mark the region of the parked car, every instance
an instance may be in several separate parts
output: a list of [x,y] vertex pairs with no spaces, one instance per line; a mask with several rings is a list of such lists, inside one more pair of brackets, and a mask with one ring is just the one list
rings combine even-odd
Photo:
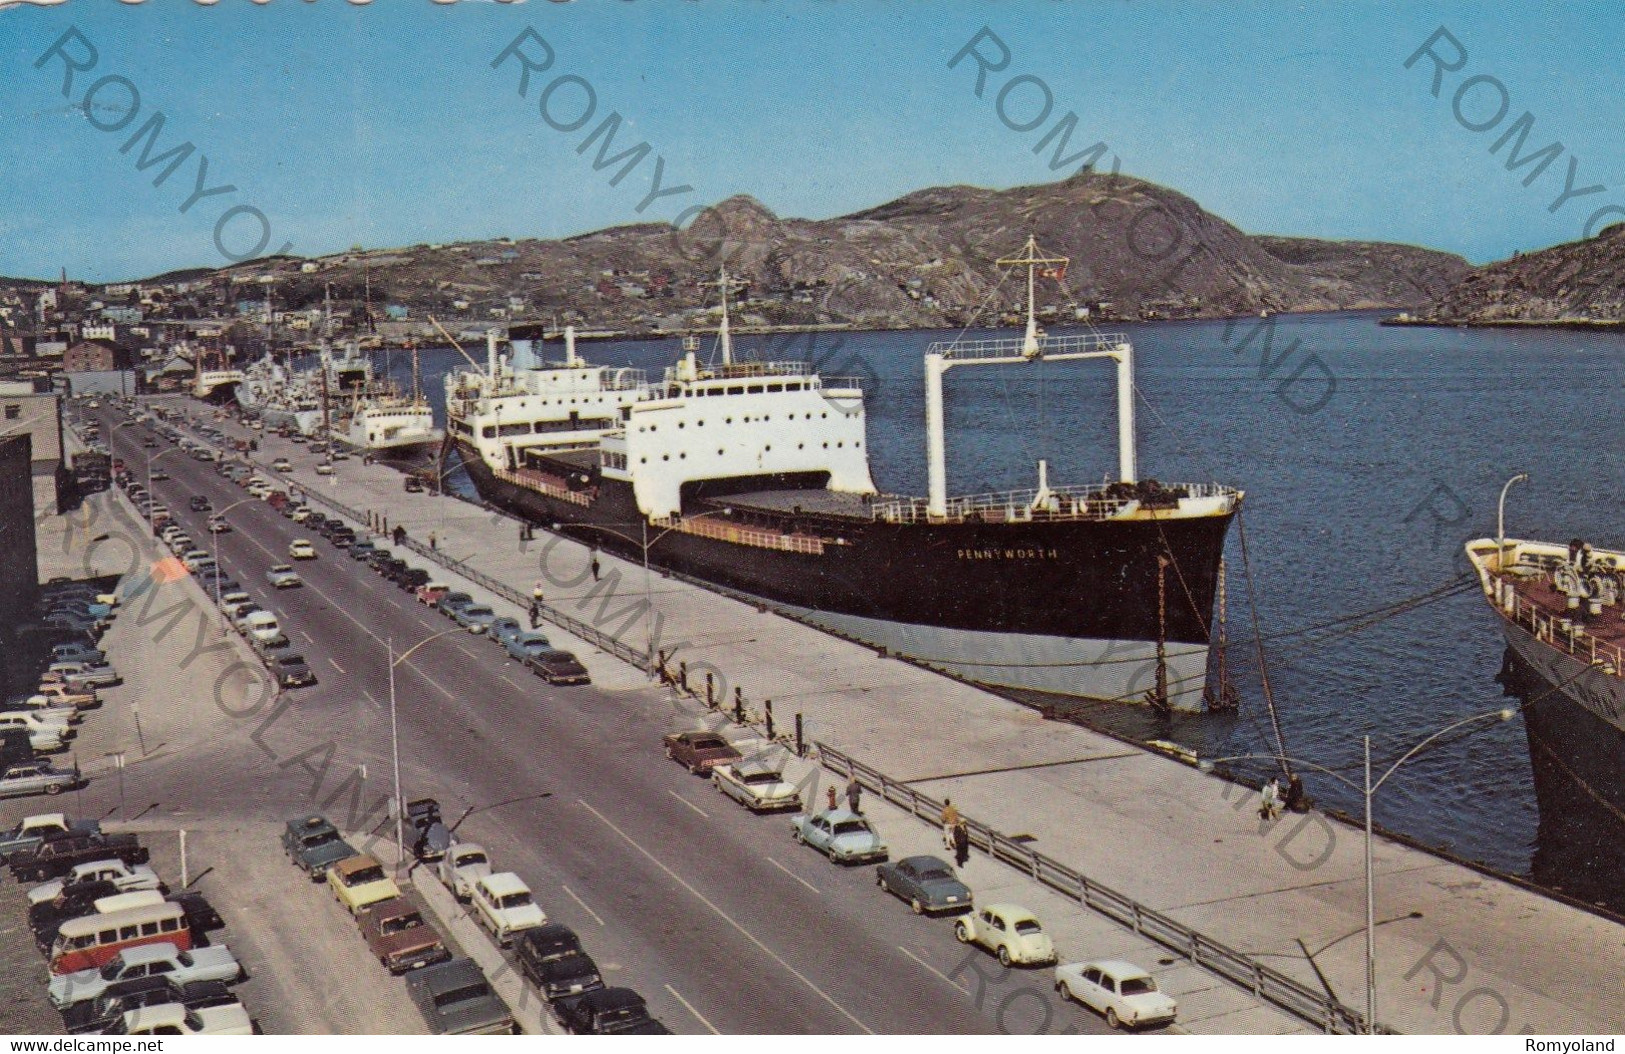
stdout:
[[363,918],[361,929],[370,951],[392,973],[404,973],[447,960],[452,956],[436,928],[425,920],[420,908],[406,897],[379,904]]
[[11,854],[7,862],[18,881],[38,883],[69,874],[80,864],[114,862],[120,862],[131,867],[147,863],[150,858],[150,850],[140,845],[137,835],[125,833],[84,832],[43,841],[32,849]]
[[616,987],[599,989],[559,1004],[560,1020],[570,1032],[577,1034],[669,1034],[669,1030],[649,1015],[644,999],[630,988]]
[[137,978],[111,986],[98,999],[76,1003],[63,1010],[64,1024],[69,1034],[86,1034],[102,1032],[121,1019],[128,1011],[178,1002],[189,1009],[202,1009],[240,1004],[224,983],[216,981],[197,981],[178,985],[167,976],[157,975]]
[[487,605],[475,603],[462,606],[452,613],[458,624],[472,633],[479,634],[485,632],[491,623],[496,617],[493,609]]
[[760,812],[790,808],[801,808],[801,797],[797,787],[786,780],[781,770],[730,764],[716,765],[711,770],[713,782],[720,792],[754,812]]
[[326,877],[337,900],[353,915],[360,915],[375,904],[401,896],[401,890],[389,876],[380,862],[368,854],[359,854],[328,866]]
[[438,600],[437,607],[440,612],[448,617],[454,617],[457,610],[474,603],[472,596],[465,592],[447,592]]
[[408,802],[406,812],[407,823],[413,833],[413,852],[420,861],[430,862],[442,859],[452,842],[452,834],[443,821],[438,802],[432,798],[424,798]]
[[923,855],[908,857],[894,863],[883,863],[876,870],[876,883],[883,891],[894,894],[909,904],[916,915],[939,911],[963,911],[972,908],[973,896],[971,890],[955,876],[951,866],[934,856]]
[[289,652],[276,656],[269,660],[269,666],[279,685],[285,688],[299,687],[317,684],[317,678],[304,657],[297,653]]
[[354,542],[349,548],[348,554],[352,560],[365,560],[370,553],[376,550],[376,546],[370,541],[362,540]]
[[500,872],[482,877],[473,883],[470,899],[475,917],[493,936],[502,947],[507,947],[517,935],[527,929],[543,925],[548,920],[541,907],[535,903],[529,888],[519,876],[512,872]]
[[289,557],[297,560],[316,559],[317,555],[313,545],[308,539],[296,539],[289,544],[288,551]]
[[979,908],[959,919],[955,925],[955,936],[960,942],[976,944],[994,953],[1002,965],[1007,967],[1014,963],[1026,965],[1040,965],[1055,962],[1056,956],[1052,941],[1032,912],[1018,904],[998,903]]
[[75,865],[62,877],[32,887],[25,896],[30,906],[50,902],[66,894],[73,894],[87,887],[102,883],[112,883],[118,893],[154,890],[167,894],[167,888],[152,867],[146,864],[130,864],[120,859],[108,858]]
[[49,813],[24,817],[10,829],[0,834],[0,864],[7,864],[12,855],[22,852],[31,852],[46,841],[75,834],[100,833],[100,825],[95,820],[71,821],[62,813]]
[[253,1035],[253,1023],[247,1011],[239,1001],[226,1005],[195,1009],[176,1003],[138,1009],[125,1013],[119,1022],[106,1030],[105,1035],[156,1036],[183,1035]]
[[41,760],[14,763],[0,773],[0,797],[14,797],[42,793],[54,795],[79,785],[82,779],[76,766],[73,770],[59,769]]
[[429,581],[431,576],[427,570],[408,566],[403,568],[398,574],[394,575],[391,579],[397,587],[408,592],[414,592],[421,585]]
[[77,683],[94,688],[115,686],[122,683],[122,679],[114,668],[106,662],[67,661],[52,663],[46,673],[58,673],[62,675],[61,680],[70,684]]
[[577,935],[566,926],[555,922],[525,932],[516,943],[516,957],[524,974],[550,1001],[577,995],[603,987],[603,982],[596,964],[583,949]]
[[685,766],[695,775],[705,774],[718,765],[729,764],[742,760],[742,754],[730,744],[722,734],[706,730],[690,730],[666,735],[663,741],[665,756]]
[[590,673],[572,653],[556,648],[534,651],[525,658],[525,664],[537,675],[552,685],[583,685],[591,683]]
[[277,472],[288,473],[292,472],[293,467],[290,461],[285,458],[277,458],[272,463],[272,469]]
[[1177,1001],[1159,990],[1155,979],[1145,970],[1121,959],[1064,964],[1055,969],[1055,989],[1064,999],[1078,1002],[1104,1015],[1107,1024],[1113,1028],[1130,1028],[1173,1023],[1177,1017]]
[[477,964],[469,958],[456,958],[415,971],[407,977],[408,994],[419,1010],[432,1034],[443,1035],[513,1034],[515,1023],[505,1003],[494,993]]
[[486,625],[485,630],[488,639],[494,640],[505,647],[507,640],[524,631],[519,622],[511,617],[503,616],[494,618]]
[[415,592],[415,596],[420,603],[430,606],[437,606],[442,597],[450,591],[450,587],[444,583],[431,581],[418,587]]
[[21,711],[17,712],[0,712],[0,729],[15,728],[22,730],[28,735],[31,749],[38,753],[53,753],[66,749],[68,739],[72,734],[67,720],[55,721],[45,720],[36,713]]
[[271,566],[266,573],[267,579],[272,586],[278,589],[295,588],[303,586],[302,578],[290,565],[280,564]]
[[832,863],[844,864],[883,861],[889,856],[887,847],[865,817],[845,809],[834,809],[811,814],[800,814],[792,819],[792,836],[798,843],[808,845],[824,853]]
[[553,650],[550,641],[544,634],[533,631],[521,631],[502,641],[503,645],[509,656],[522,662],[541,652]]
[[439,862],[438,873],[441,881],[459,901],[466,901],[471,895],[474,882],[493,873],[489,857],[483,847],[475,843],[453,842]]
[[404,479],[403,484],[405,493],[422,493],[424,489],[422,480],[416,476],[408,474]]
[[328,868],[340,861],[358,854],[341,836],[336,827],[322,816],[300,816],[287,821],[282,837],[284,852],[295,865],[303,869],[315,880],[324,879]]
[[98,998],[111,985],[138,977],[165,976],[180,984],[208,980],[232,983],[244,975],[241,965],[228,947],[221,945],[179,951],[172,943],[156,943],[123,949],[102,968],[52,976],[49,982],[48,995],[53,1005],[59,1008]]
[[53,661],[68,662],[104,663],[107,659],[104,653],[87,642],[79,641],[57,643],[52,649]]
[[312,517],[313,513],[311,509],[306,505],[300,504],[301,505],[290,506],[287,514],[289,519],[296,523],[305,523]]

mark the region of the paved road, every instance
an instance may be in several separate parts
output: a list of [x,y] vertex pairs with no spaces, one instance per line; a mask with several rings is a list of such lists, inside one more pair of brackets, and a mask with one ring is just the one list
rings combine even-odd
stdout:
[[[1003,973],[955,942],[948,922],[914,917],[874,889],[872,868],[838,869],[791,842],[787,817],[752,817],[659,755],[661,735],[686,721],[655,688],[549,688],[479,638],[453,633],[426,644],[396,668],[403,794],[437,796],[462,837],[486,844],[500,864],[522,874],[552,916],[576,928],[613,981],[637,988],[675,1031],[790,1033],[1021,1031],[1043,1019],[1053,1029],[1101,1033],[1105,1026],[1078,1008],[1056,1006],[1046,970],[1004,978],[1004,994],[1018,984],[1022,999],[988,999],[972,962],[987,976]],[[449,623],[261,502],[249,501],[228,513],[236,530],[219,537],[221,563],[272,611],[323,680],[237,720],[218,714],[209,729],[195,728],[197,745],[147,767],[142,792],[170,807],[262,820],[301,812],[343,790],[327,811],[340,820],[388,794],[388,640],[407,645],[448,629]],[[196,540],[208,538],[201,515],[188,512],[188,496],[206,494],[218,511],[246,496],[207,465],[176,452],[159,462],[172,477],[154,488]],[[263,574],[295,537],[312,537],[321,557],[299,565],[307,586],[270,595]],[[116,454],[141,473],[140,427],[113,430],[111,417],[103,423]],[[344,782],[363,764],[369,777],[355,810]]]

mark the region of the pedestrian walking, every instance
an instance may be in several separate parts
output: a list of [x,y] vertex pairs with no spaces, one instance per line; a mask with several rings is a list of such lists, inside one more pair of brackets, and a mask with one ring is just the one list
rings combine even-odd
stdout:
[[960,814],[956,807],[952,804],[951,799],[945,799],[941,817],[943,832],[944,848],[952,850],[954,843],[954,828],[960,821]]
[[828,810],[833,811],[837,809],[837,795],[836,790],[832,785],[827,788],[827,794]]
[[595,552],[591,559],[591,571],[594,582],[600,581],[600,574],[601,570],[599,561]]
[[1259,814],[1261,820],[1270,821],[1276,819],[1279,814],[1281,806],[1281,793],[1278,778],[1272,777],[1262,786]]
[[396,525],[393,532],[393,536],[394,544],[398,546],[403,545],[406,534],[404,527]]
[[952,845],[956,867],[963,868],[968,861],[970,844],[968,825],[961,820],[954,824],[952,831]]
[[538,629],[540,622],[540,605],[539,601],[533,601],[529,607],[530,626],[532,630]]
[[861,786],[854,775],[849,778],[845,788],[845,793],[849,808],[852,813],[861,815]]
[[432,531],[431,530],[429,538],[431,549],[437,551],[438,545],[436,532]]

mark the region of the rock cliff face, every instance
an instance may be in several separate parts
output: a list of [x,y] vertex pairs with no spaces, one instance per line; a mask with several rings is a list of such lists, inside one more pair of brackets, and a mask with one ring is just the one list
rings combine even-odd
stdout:
[[1046,279],[1037,298],[1059,320],[1075,318],[1080,307],[1104,319],[1191,317],[1377,307],[1409,308],[1438,296],[1471,268],[1460,257],[1404,245],[1250,236],[1175,191],[1133,178],[1085,173],[1060,182],[999,191],[963,186],[929,188],[852,215],[820,220],[780,218],[751,197],[737,196],[714,206],[681,232],[660,223],[615,227],[561,240],[502,240],[344,254],[318,260],[314,270],[299,260],[260,261],[231,271],[276,272],[279,308],[319,304],[324,288],[334,285],[334,295],[359,295],[363,266],[375,295],[422,313],[489,319],[492,304],[516,317],[549,318],[614,329],[679,329],[683,314],[715,303],[715,292],[699,285],[723,264],[750,286],[736,295],[743,323],[826,324],[876,328],[931,327],[994,319],[1016,308],[1024,294],[1022,278],[996,266],[998,258],[1018,254],[1030,233],[1046,252],[1071,258],[1063,285]]
[[1609,324],[1625,322],[1625,224],[1617,224],[1586,240],[1567,243],[1481,267],[1466,275],[1440,295],[1409,315],[1412,321],[1443,324]]

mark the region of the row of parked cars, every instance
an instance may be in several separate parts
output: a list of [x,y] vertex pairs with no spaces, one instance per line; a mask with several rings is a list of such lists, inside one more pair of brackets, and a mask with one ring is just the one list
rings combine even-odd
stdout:
[[191,891],[172,892],[148,863],[149,853],[136,835],[104,832],[96,821],[74,821],[59,812],[26,817],[0,836],[0,858],[20,882],[35,883],[27,892],[28,927],[47,964],[47,994],[70,1034],[99,1033],[118,1035],[245,1035],[254,1032],[251,1016],[229,986],[244,978],[243,968],[227,946],[210,944],[209,934],[224,927],[223,920],[202,894]]
[[571,1032],[581,1034],[668,1034],[668,1028],[649,1013],[645,999],[631,988],[606,985],[596,962],[585,950],[578,935],[563,924],[551,921],[521,877],[513,872],[495,872],[488,852],[480,845],[456,840],[448,832],[436,839],[433,825],[416,818],[413,827],[421,833],[415,850],[422,861],[434,864],[437,875],[456,900],[467,905],[473,917],[501,947],[512,949],[522,973],[543,997],[556,1019]]
[[874,878],[879,889],[908,903],[916,915],[952,915],[956,939],[993,953],[1004,967],[1055,965],[1054,986],[1058,994],[1102,1013],[1113,1028],[1171,1024],[1177,1017],[1177,1002],[1161,991],[1148,971],[1120,959],[1060,964],[1052,940],[1033,911],[1014,903],[975,904],[973,893],[946,861],[930,855],[918,855],[891,862],[888,848],[868,818],[848,808],[833,807],[817,811],[806,808],[798,788],[780,768],[760,758],[746,759],[718,730],[700,729],[667,734],[662,743],[666,756],[697,775],[708,775],[720,792],[755,813],[794,809],[790,833],[796,842],[821,852],[834,864],[878,863]]
[[482,635],[503,648],[509,657],[522,663],[536,675],[552,685],[582,685],[591,683],[589,672],[573,653],[553,646],[545,634],[524,628],[515,618],[496,615],[492,606],[478,601],[467,592],[453,591],[444,583],[428,582],[416,589],[417,599],[476,635]]
[[35,689],[8,696],[0,707],[0,798],[42,794],[55,795],[83,784],[77,764],[66,766],[53,763],[49,756],[69,751],[87,711],[101,706],[99,690],[122,682],[100,647],[100,641],[113,619],[118,597],[97,584],[56,579],[41,587],[38,605],[39,622],[32,624],[30,638],[48,647]]
[[[354,917],[372,955],[392,974],[407,974],[408,991],[432,1033],[457,1035],[512,1034],[516,1029],[512,1015],[472,960],[453,956],[450,947],[424,912],[411,887],[398,884],[376,857],[356,850],[324,816],[301,816],[287,820],[282,837],[283,848],[291,863],[317,881],[325,881],[340,905]],[[415,834],[415,850],[423,860],[444,852],[450,840],[432,798],[412,802],[407,811]]]

